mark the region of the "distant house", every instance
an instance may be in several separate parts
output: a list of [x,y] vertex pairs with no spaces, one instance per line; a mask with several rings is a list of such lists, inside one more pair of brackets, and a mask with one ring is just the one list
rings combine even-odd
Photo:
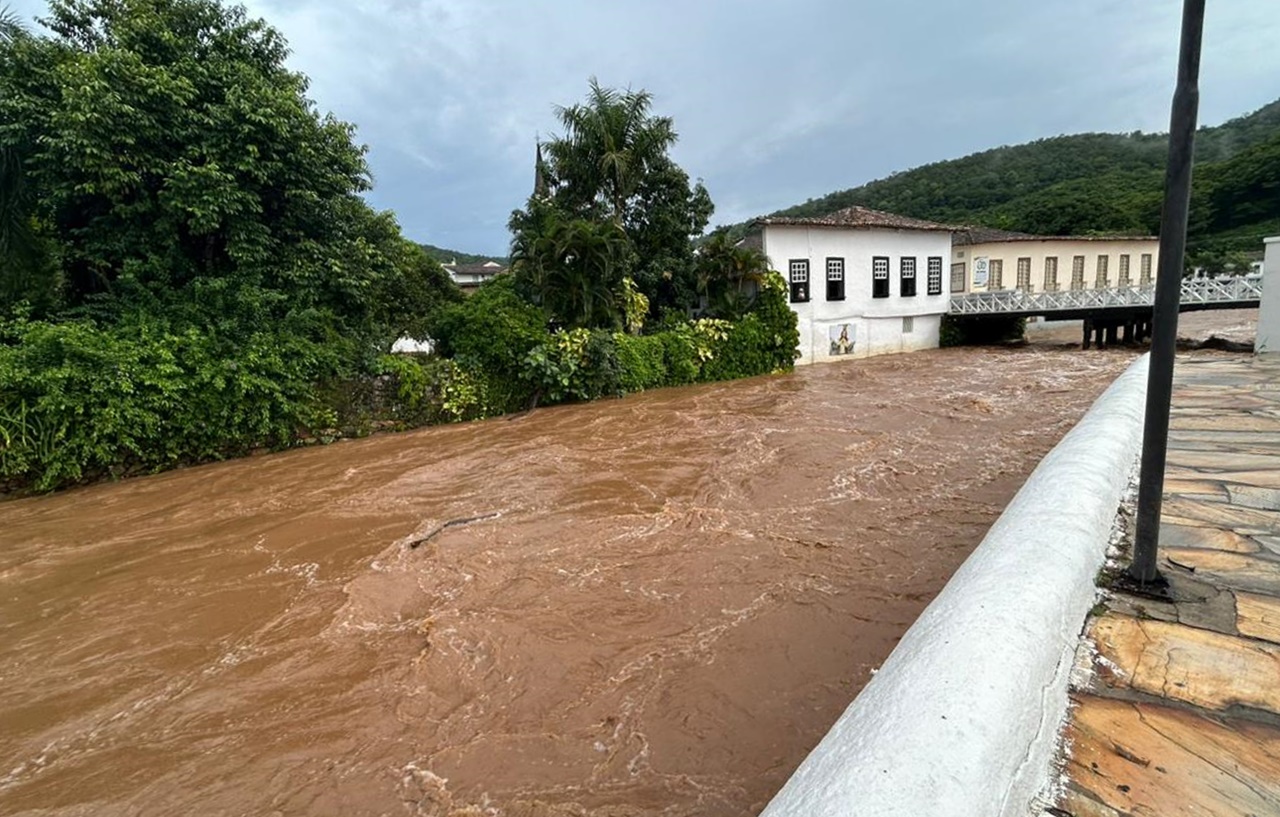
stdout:
[[938,347],[941,318],[949,306],[950,283],[943,266],[951,256],[954,227],[855,206],[818,218],[772,217],[758,219],[752,224],[745,242],[762,250],[772,266],[788,279],[791,306],[798,316],[800,337],[797,363],[810,363]]
[[488,261],[480,263],[460,264],[455,261],[441,264],[456,284],[466,292],[473,291],[481,284],[497,275],[507,272],[508,268],[494,261]]
[[956,230],[951,255],[950,288],[953,293],[1010,290],[1035,292],[1153,286],[1158,260],[1158,238],[1150,236],[1042,236],[977,227]]

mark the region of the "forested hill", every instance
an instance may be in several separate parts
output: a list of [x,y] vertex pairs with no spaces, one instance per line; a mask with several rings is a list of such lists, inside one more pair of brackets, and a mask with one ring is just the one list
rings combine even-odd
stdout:
[[[856,204],[906,215],[949,223],[976,224],[1040,234],[1158,233],[1167,135],[1136,132],[1128,134],[1085,134],[1057,137],[984,151],[958,159],[930,164],[781,210],[772,215],[817,216]],[[1260,235],[1280,233],[1280,103],[1280,99],[1253,113],[1198,132],[1189,253],[1221,254],[1260,249]],[[728,229],[739,234],[746,225],[734,225]]]
[[434,246],[434,245],[418,243],[420,247],[432,258],[441,263],[448,263],[452,261],[462,264],[484,263],[490,261],[494,261],[506,265],[506,260],[499,257],[471,254]]

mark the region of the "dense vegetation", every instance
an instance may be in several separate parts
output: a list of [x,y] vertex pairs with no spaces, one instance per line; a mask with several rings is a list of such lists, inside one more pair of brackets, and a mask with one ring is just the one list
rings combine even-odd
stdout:
[[693,240],[704,228],[713,206],[702,184],[694,185],[666,153],[676,137],[671,120],[650,114],[651,98],[645,91],[603,89],[593,79],[585,102],[558,110],[566,132],[547,143],[546,160],[540,159],[538,187],[523,209],[512,213],[512,274],[484,284],[472,298],[437,311],[431,330],[439,354],[470,376],[447,410],[461,417],[485,416],[546,402],[583,400],[655,387],[749,376],[792,367],[798,335],[781,276],[769,271],[761,253],[719,240],[694,251]]
[[[856,204],[951,224],[976,224],[1023,232],[1053,235],[1115,233],[1157,234],[1168,140],[1165,134],[1086,134],[1049,138],[1018,146],[996,148],[954,160],[933,163],[854,188],[833,193],[777,212],[782,215],[815,216]],[[1236,262],[1240,252],[1257,252],[1262,236],[1280,231],[1280,104],[1278,100],[1255,112],[1214,127],[1201,128],[1197,134],[1195,175],[1189,236],[1189,264],[1213,266]],[[734,225],[728,232],[738,236],[746,225]]]
[[[609,202],[626,210],[598,211],[569,162],[590,140],[554,147],[554,201],[535,214],[548,233],[517,229],[521,274],[489,285],[467,302],[425,248],[403,238],[392,214],[373,211],[362,197],[371,179],[350,125],[315,111],[304,77],[285,68],[286,44],[276,30],[217,0],[52,0],[42,34],[30,31],[0,7],[0,489],[49,489],[109,475],[142,472],[366,431],[372,428],[483,417],[540,402],[591,398],[656,386],[761,373],[790,365],[796,330],[779,281],[754,257],[734,280],[753,287],[726,312],[695,323],[672,311],[663,326],[649,326],[650,303],[633,281],[647,281],[661,300],[668,270],[696,290],[692,236],[703,228],[711,203],[659,149],[643,155],[638,145],[609,143],[615,163]],[[420,360],[385,354],[395,338],[405,334],[437,338],[442,355]],[[718,269],[733,254],[722,251],[702,261],[703,292],[724,294]],[[648,123],[647,96],[593,89],[598,101],[646,100],[627,127]],[[576,109],[585,117],[617,114],[608,105]]]
[[524,208],[511,216],[513,271],[524,295],[546,306],[554,317],[570,325],[621,325],[624,281],[630,280],[656,318],[664,310],[688,311],[700,303],[693,238],[702,235],[714,207],[702,183],[694,184],[667,153],[677,138],[671,119],[650,114],[652,97],[644,91],[603,89],[593,78],[586,102],[557,109],[566,132],[546,143],[545,161],[539,148],[539,187]]

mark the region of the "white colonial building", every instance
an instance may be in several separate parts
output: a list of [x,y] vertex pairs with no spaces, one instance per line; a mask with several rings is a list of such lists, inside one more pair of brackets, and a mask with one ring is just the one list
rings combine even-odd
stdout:
[[1006,290],[1037,292],[1153,286],[1154,272],[1158,263],[1158,238],[1147,236],[1041,236],[977,227],[958,230],[954,238],[951,265],[951,291],[955,293]]
[[746,242],[762,250],[773,267],[789,279],[791,305],[798,317],[799,331],[798,364],[934,348],[938,346],[941,318],[948,308],[950,287],[944,268],[951,257],[953,227],[854,206],[817,218],[769,217],[755,220]]

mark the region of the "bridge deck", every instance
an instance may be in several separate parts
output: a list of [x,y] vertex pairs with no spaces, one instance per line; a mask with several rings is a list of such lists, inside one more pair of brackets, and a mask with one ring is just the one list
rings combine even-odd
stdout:
[[[1150,285],[1101,289],[1088,289],[1033,293],[1020,290],[1008,290],[952,295],[949,312],[954,315],[996,315],[1012,317],[1046,316],[1055,319],[1068,319],[1147,312],[1153,307],[1155,287]],[[1179,311],[1257,307],[1260,301],[1262,281],[1256,278],[1235,277],[1227,278],[1183,280]]]

